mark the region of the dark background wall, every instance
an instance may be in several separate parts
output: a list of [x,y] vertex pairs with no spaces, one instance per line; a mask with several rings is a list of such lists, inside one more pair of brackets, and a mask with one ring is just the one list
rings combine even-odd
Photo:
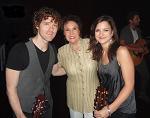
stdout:
[[122,1],[122,0],[118,1],[112,0],[102,0],[104,1],[98,0],[38,0],[34,1],[30,0],[1,0],[0,3],[0,24],[1,28],[0,29],[1,41],[3,40],[4,41],[8,40],[9,42],[13,43],[17,40],[24,40],[30,36],[32,35],[32,19],[33,11],[34,11],[40,7],[44,6],[48,6],[56,9],[60,12],[62,16],[69,14],[75,14],[80,16],[83,22],[84,28],[83,32],[84,36],[89,34],[90,26],[94,19],[95,19],[99,16],[105,14],[111,15],[115,20],[118,28],[118,33],[122,27],[126,24],[126,17],[128,12],[134,10],[136,10],[140,12],[141,16],[141,27],[143,30],[144,36],[150,36],[149,28],[150,26],[150,22],[149,24],[150,19],[148,11],[150,11],[149,4],[144,0],[140,1],[136,0],[126,0]]

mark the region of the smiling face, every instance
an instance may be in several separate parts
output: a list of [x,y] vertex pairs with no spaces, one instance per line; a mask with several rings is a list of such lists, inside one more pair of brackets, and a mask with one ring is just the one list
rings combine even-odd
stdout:
[[69,43],[76,44],[80,39],[80,32],[79,27],[76,22],[72,21],[69,21],[65,23],[64,26],[64,34],[67,41],[69,41]]
[[54,22],[53,18],[51,17],[46,18],[48,19],[43,19],[39,25],[39,26],[36,27],[38,32],[38,36],[47,42],[49,42],[53,40],[56,35],[58,28],[58,23]]
[[95,29],[95,38],[101,45],[109,43],[112,39],[113,33],[112,29],[111,28],[111,27],[107,21],[103,21],[99,23],[98,23]]

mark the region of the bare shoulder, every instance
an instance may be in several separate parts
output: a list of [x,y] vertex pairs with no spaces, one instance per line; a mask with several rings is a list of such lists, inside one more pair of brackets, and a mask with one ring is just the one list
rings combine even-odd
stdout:
[[122,55],[129,54],[128,48],[125,46],[120,46],[117,51],[117,55]]
[[117,51],[117,59],[120,64],[123,63],[127,62],[125,61],[129,62],[130,59],[131,61],[131,57],[127,47],[123,46],[120,46]]

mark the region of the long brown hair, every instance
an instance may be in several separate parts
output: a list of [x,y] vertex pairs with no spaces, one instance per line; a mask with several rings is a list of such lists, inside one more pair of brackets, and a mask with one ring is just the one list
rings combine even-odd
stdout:
[[97,24],[104,21],[108,22],[111,27],[112,31],[113,29],[113,34],[112,38],[113,42],[110,46],[108,52],[108,57],[110,61],[112,60],[113,56],[117,55],[116,54],[116,51],[118,48],[120,44],[119,45],[117,30],[115,23],[112,17],[110,16],[105,16],[107,15],[99,17],[93,22],[92,26],[91,24],[90,40],[89,50],[91,50],[93,54],[93,59],[97,61],[101,61],[99,60],[101,59],[103,50],[101,44],[97,42],[97,40],[95,38],[95,31]]

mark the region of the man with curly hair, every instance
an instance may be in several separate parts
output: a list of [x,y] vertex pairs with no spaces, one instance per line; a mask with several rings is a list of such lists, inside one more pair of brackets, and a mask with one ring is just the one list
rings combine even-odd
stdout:
[[[54,38],[60,26],[60,19],[61,21],[60,14],[55,10],[50,8],[44,7],[38,10],[34,13],[33,20],[33,27],[35,35],[34,37],[29,38],[29,41],[25,43],[20,43],[15,45],[11,50],[8,57],[6,68],[6,79],[7,93],[9,100],[11,106],[14,113],[14,117],[19,118],[33,118],[33,115],[38,115],[42,110],[43,112],[42,101],[41,102],[38,107],[39,107],[38,111],[35,110],[33,114],[33,112],[34,104],[36,101],[37,96],[42,95],[48,100],[48,106],[46,111],[43,111],[46,113],[42,116],[45,118],[52,118],[52,110],[53,102],[50,90],[50,81],[49,79],[51,75],[53,69],[53,65],[55,64],[57,60],[55,57],[55,53],[51,44],[50,43]],[[41,104],[41,109],[40,107]]]

